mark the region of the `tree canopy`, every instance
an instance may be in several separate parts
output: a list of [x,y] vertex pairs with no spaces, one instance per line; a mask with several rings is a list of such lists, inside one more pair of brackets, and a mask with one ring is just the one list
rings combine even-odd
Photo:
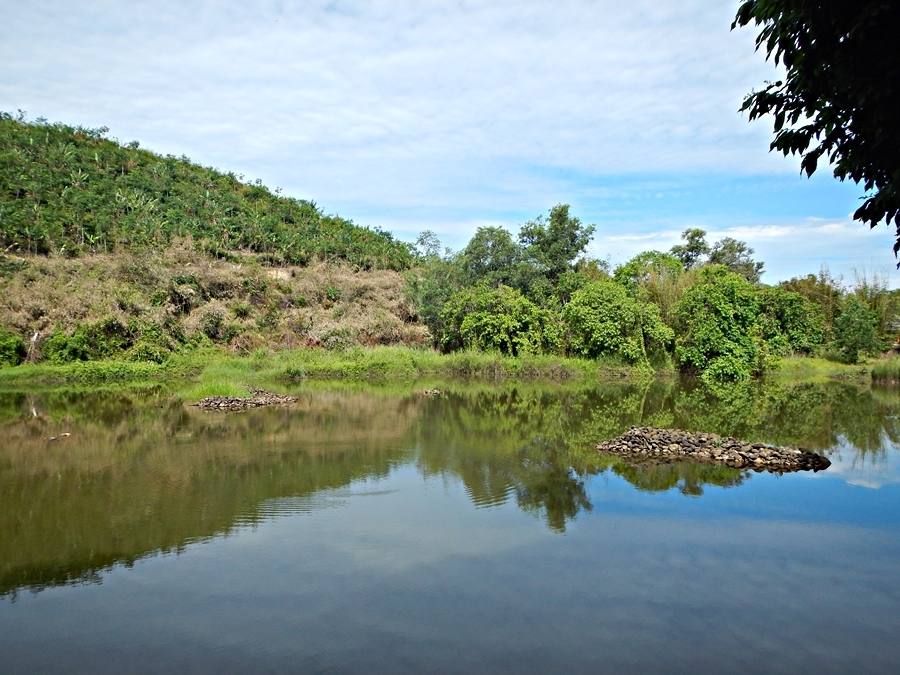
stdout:
[[768,115],[773,118],[774,136],[770,148],[786,155],[800,154],[802,171],[811,176],[823,157],[832,164],[834,176],[841,180],[849,179],[863,186],[866,192],[863,204],[855,211],[853,218],[873,226],[881,222],[896,225],[895,256],[900,250],[900,71],[900,2],[881,0],[743,0],[731,28],[753,24],[759,28],[755,46],[787,71],[785,77],[746,97],[741,108],[753,120]]

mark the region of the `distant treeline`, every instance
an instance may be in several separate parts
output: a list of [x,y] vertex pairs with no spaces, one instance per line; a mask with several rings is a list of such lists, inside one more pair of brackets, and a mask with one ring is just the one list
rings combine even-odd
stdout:
[[270,256],[274,263],[305,264],[313,259],[346,261],[360,268],[406,269],[415,260],[409,246],[383,230],[362,228],[345,219],[323,214],[314,203],[278,196],[258,182],[246,184],[241,177],[194,164],[184,157],[162,156],[139,148],[136,141],[124,146],[106,138],[107,128],[92,129],[37,121],[27,122],[22,114],[0,113],[0,247],[8,252],[71,254],[111,251],[118,246],[165,245],[174,237],[191,237],[200,242],[208,253],[225,257],[235,249],[247,250]]
[[764,265],[752,258],[754,251],[746,243],[728,237],[709,246],[704,230],[689,229],[669,252],[646,251],[612,270],[605,261],[583,257],[594,230],[570,214],[568,205],[557,205],[548,214],[522,226],[517,239],[503,228],[481,227],[461,252],[444,251],[433,232],[422,233],[417,246],[426,263],[410,278],[409,291],[438,348],[447,351],[472,348],[514,354],[547,353],[616,360],[640,366],[664,367],[671,365],[709,380],[737,380],[766,372],[784,355],[814,355],[855,364],[861,355],[878,353],[896,340],[900,293],[890,290],[884,280],[860,278],[847,287],[824,271],[769,287],[758,282]]

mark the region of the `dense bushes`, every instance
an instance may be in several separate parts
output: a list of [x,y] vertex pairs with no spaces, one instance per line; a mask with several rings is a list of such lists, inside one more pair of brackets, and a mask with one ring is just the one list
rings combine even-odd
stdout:
[[472,347],[512,354],[541,352],[592,358],[609,358],[630,364],[666,365],[674,361],[680,370],[718,381],[733,381],[764,373],[783,355],[833,355],[844,362],[855,362],[861,353],[873,353],[900,328],[900,293],[889,290],[885,281],[860,279],[853,288],[845,288],[825,272],[772,287],[757,283],[764,264],[751,258],[753,250],[744,243],[727,237],[709,247],[704,230],[686,230],[683,242],[668,253],[657,251],[642,252],[610,272],[603,260],[580,258],[594,229],[571,216],[567,207],[559,204],[548,216],[523,225],[518,238],[499,227],[480,228],[462,252],[440,255],[441,244],[433,233],[423,233],[419,244],[423,254],[422,266],[409,274],[408,294],[438,347],[445,351]]
[[24,342],[21,337],[9,331],[0,328],[0,367],[7,366],[13,366],[22,363],[26,356],[26,347]]
[[177,336],[177,329],[164,330],[161,326],[152,323],[131,321],[126,324],[115,318],[107,318],[99,321],[83,324],[70,333],[59,330],[52,333],[41,346],[44,359],[55,364],[61,364],[82,361],[94,361],[115,358],[124,358],[128,360],[161,363],[174,351],[184,344],[183,336]]
[[236,248],[256,251],[274,262],[305,264],[312,259],[344,260],[360,268],[406,269],[415,260],[410,247],[382,231],[359,227],[342,218],[323,214],[313,203],[280,197],[260,184],[248,184],[233,174],[226,174],[191,163],[185,157],[161,156],[138,148],[135,142],[125,147],[105,138],[106,129],[88,129],[38,121],[33,124],[0,112],[0,248],[33,253],[75,253],[81,251],[110,251],[116,246],[164,245],[173,237],[191,236],[202,243],[206,253],[227,258]]
[[516,290],[505,286],[494,288],[480,285],[456,292],[446,303],[441,313],[441,322],[443,329],[440,339],[441,347],[446,351],[461,349],[478,349],[511,355],[551,353],[558,349],[560,338],[559,322],[547,311],[538,307]]
[[110,318],[78,327],[73,333],[67,334],[61,331],[54,332],[42,345],[43,356],[52,363],[65,363],[77,361],[91,361],[104,359],[121,354],[133,344],[136,337],[132,331],[118,320]]
[[824,337],[824,317],[821,309],[799,294],[776,287],[763,287],[758,293],[760,315],[759,320],[761,337],[768,343],[773,351],[780,355],[786,355],[793,352],[808,355],[816,351],[822,344]]
[[701,269],[697,283],[685,292],[677,308],[677,334],[675,352],[677,362],[683,370],[701,373],[710,380],[738,380],[761,372],[764,367],[761,356],[757,322],[759,307],[753,285],[744,278],[722,266],[715,265]]
[[873,352],[879,348],[879,343],[876,332],[877,322],[877,315],[855,296],[850,296],[846,301],[840,314],[835,321],[835,342],[845,363],[853,364],[858,362],[860,352]]
[[612,281],[591,282],[575,292],[562,312],[568,329],[569,349],[573,354],[590,358],[613,356],[633,364],[646,362],[650,356],[664,354],[673,338],[672,330],[662,323],[658,308],[651,304],[643,304],[628,296],[624,287]]

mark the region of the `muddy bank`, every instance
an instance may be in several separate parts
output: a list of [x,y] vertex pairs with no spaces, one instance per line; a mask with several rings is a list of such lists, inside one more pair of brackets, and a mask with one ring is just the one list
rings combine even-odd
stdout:
[[250,388],[251,397],[225,397],[221,396],[207,397],[194,404],[197,407],[207,410],[217,410],[234,411],[273,405],[282,405],[296,402],[297,398],[293,396],[277,394],[263,390]]
[[830,467],[830,461],[824,456],[798,448],[773,446],[759,443],[750,443],[714,434],[689,432],[684,430],[634,427],[620,436],[596,446],[597,450],[634,459],[663,462],[686,460],[725,464],[732,467],[781,472],[808,470],[818,471]]

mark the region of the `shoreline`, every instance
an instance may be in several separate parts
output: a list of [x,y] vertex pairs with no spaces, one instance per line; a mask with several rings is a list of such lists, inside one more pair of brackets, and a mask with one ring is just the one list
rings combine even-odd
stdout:
[[[545,382],[553,385],[647,381],[651,379],[680,376],[675,370],[668,368],[659,370],[607,360],[594,361],[560,356],[506,356],[494,353],[466,351],[443,354],[433,350],[391,346],[376,346],[331,350],[312,348],[270,352],[262,350],[243,355],[216,348],[198,349],[178,354],[162,363],[108,360],[78,362],[58,365],[41,363],[0,368],[0,389],[24,390],[81,387],[165,384],[178,381],[194,385],[189,393],[198,399],[207,396],[245,396],[251,384],[278,382],[288,384],[310,380],[376,383],[433,379],[470,380],[476,382]],[[869,365],[850,366],[810,357],[784,358],[778,369],[761,379],[803,381],[830,380],[872,382]]]

